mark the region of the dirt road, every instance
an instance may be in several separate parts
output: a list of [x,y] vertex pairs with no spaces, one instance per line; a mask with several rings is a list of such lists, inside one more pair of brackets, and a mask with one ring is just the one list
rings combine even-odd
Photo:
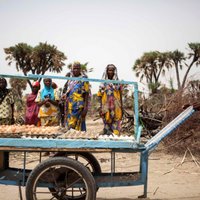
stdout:
[[[148,199],[157,200],[200,200],[200,168],[193,162],[192,157],[188,154],[183,163],[177,167],[174,167],[182,162],[183,157],[179,157],[165,154],[157,151],[157,152],[152,153],[149,159],[148,194]],[[100,188],[97,194],[97,200],[135,200],[138,196],[142,194],[143,190],[143,186],[129,187],[105,188]],[[132,154],[118,154],[116,162],[116,170],[127,169],[135,167],[135,161],[139,161],[139,156]],[[14,186],[10,186],[0,185],[0,200],[19,200],[18,187]],[[109,155],[101,154],[96,155],[100,161],[102,167],[105,172],[110,169]],[[24,187],[23,190],[23,199],[25,200],[24,193]]]

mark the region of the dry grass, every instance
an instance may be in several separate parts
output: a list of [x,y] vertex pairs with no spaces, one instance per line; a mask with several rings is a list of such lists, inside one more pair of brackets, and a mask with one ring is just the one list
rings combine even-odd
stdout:
[[[178,154],[184,154],[184,153],[188,147],[194,154],[195,155],[199,156],[200,150],[200,116],[199,112],[195,112],[192,116],[175,131],[169,136],[164,140],[164,145],[166,148],[168,152],[175,152]],[[183,105],[190,103],[191,104],[196,101],[192,97],[192,96],[185,93],[181,91],[179,91],[175,93],[168,99],[168,102],[165,111],[165,116],[163,120],[165,125],[166,124],[168,123],[172,120],[179,114],[183,111]]]

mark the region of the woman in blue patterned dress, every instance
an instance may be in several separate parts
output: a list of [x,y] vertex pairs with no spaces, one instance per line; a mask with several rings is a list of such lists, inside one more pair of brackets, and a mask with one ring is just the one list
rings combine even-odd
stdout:
[[[65,95],[66,99],[66,126],[70,129],[74,129],[84,131],[86,131],[86,126],[85,119],[87,114],[88,108],[89,87],[89,83],[77,80],[68,80],[65,85],[63,91]],[[79,62],[75,62],[72,66],[72,69],[68,76],[71,77],[87,78],[87,76],[81,72],[81,66]]]

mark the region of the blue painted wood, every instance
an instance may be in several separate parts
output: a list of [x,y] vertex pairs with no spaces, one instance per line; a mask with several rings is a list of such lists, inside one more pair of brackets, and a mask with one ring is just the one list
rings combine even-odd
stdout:
[[41,75],[29,74],[28,77],[36,79],[37,78],[47,78],[56,79],[71,80],[85,81],[94,82],[99,82],[112,83],[127,84],[137,85],[137,82],[130,81],[118,80],[106,80],[98,79],[84,78],[76,77],[78,78],[74,77],[59,76],[45,75]]
[[0,74],[0,77],[9,78],[13,78],[26,79],[34,79],[36,78],[27,77],[29,76],[19,75],[14,75],[4,74]]
[[137,143],[140,143],[140,139],[142,132],[142,126],[139,126],[139,127],[137,131],[136,139]]
[[31,79],[46,78],[56,79],[71,80],[85,81],[94,82],[100,82],[111,83],[128,84],[137,85],[137,82],[130,81],[118,80],[105,80],[99,79],[83,78],[70,77],[62,76],[58,76],[46,75],[42,75],[28,74],[28,76],[20,75],[1,74],[0,73],[0,77],[11,78],[27,79]]
[[140,165],[141,175],[141,181],[144,185],[144,191],[142,196],[140,197],[146,198],[147,196],[147,191],[148,175],[148,156],[149,156],[147,151],[143,151],[142,153],[141,151],[141,158],[140,156],[141,161]]
[[136,140],[138,140],[136,141],[140,140],[139,125],[139,109],[138,100],[139,102],[138,95],[138,85],[134,85],[134,103],[133,101],[134,109],[134,115],[136,115],[132,117],[134,117],[135,131],[134,135]]
[[115,187],[130,186],[135,186],[144,185],[144,182],[141,180],[137,180],[135,181],[120,182],[105,182],[97,183],[97,187]]
[[0,178],[0,184],[9,185],[18,186],[22,184],[18,181],[6,180],[1,180]]
[[3,147],[27,148],[39,148],[43,149],[48,148],[56,148],[83,149],[112,149],[123,149],[140,150],[144,149],[144,145],[140,144],[138,144],[134,141],[125,141],[127,140],[122,141],[102,140],[97,140],[77,139],[32,139],[12,138],[0,138],[0,146]]

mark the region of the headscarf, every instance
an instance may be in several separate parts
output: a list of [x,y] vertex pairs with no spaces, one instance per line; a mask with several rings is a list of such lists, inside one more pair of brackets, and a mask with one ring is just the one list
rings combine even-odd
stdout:
[[[114,70],[114,74],[112,80],[119,80],[117,70],[118,69],[114,66],[116,65],[110,64],[108,64],[104,71],[102,78],[104,80],[108,80],[108,74],[107,72],[109,67],[112,67]],[[106,86],[110,86],[110,87],[115,89],[119,89],[121,88],[120,84],[108,83],[101,83],[99,87],[100,91],[103,92],[105,91],[106,87]]]
[[[80,62],[76,61],[72,64],[70,72],[65,75],[68,77],[75,77],[73,73],[73,68],[76,66],[80,66],[81,69],[81,65]],[[80,75],[76,78],[80,77],[87,78],[87,76],[82,70],[82,68],[80,71]]]
[[48,97],[52,100],[55,100],[54,93],[54,89],[52,87],[52,80],[51,83],[50,87],[49,87],[44,84],[44,87],[41,92],[41,99],[43,100],[47,97]]
[[[75,85],[80,81],[74,80],[68,80],[65,84],[64,86],[63,93],[67,93],[72,89],[76,86]],[[80,62],[77,62],[77,61],[73,63],[71,69],[71,71],[65,75],[68,77],[75,77],[73,73],[73,68],[78,65],[81,67],[81,66]],[[80,74],[77,78],[88,78],[86,74],[85,74],[81,69]]]
[[38,81],[36,81],[32,83],[32,87],[36,87],[40,88],[40,82]]
[[108,65],[107,66],[104,71],[102,78],[102,79],[107,80],[108,78],[108,73],[107,72],[109,67],[112,67],[114,70],[114,74],[112,80],[119,80],[117,70],[118,69],[114,66],[116,65],[110,64]]

